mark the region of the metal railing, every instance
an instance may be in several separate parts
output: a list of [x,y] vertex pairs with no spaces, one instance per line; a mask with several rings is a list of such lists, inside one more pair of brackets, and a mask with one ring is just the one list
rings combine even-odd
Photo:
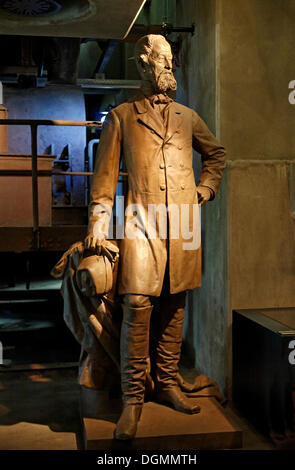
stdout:
[[[59,120],[42,120],[20,119],[0,119],[0,125],[26,125],[30,126],[31,134],[31,154],[32,170],[0,170],[0,175],[32,176],[32,196],[33,218],[33,245],[35,249],[39,249],[40,245],[39,228],[39,218],[38,195],[38,176],[70,175],[75,176],[92,176],[94,172],[83,172],[51,171],[42,170],[38,171],[38,126],[77,126],[94,127],[101,128],[103,124],[99,121],[81,121]],[[125,176],[127,173],[120,172],[120,176]]]

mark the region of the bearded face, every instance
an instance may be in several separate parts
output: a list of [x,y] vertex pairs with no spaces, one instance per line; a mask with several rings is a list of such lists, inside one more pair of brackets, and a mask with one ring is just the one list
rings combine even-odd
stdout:
[[147,57],[147,61],[143,67],[141,75],[143,79],[150,81],[156,93],[165,93],[170,90],[176,91],[177,87],[177,83],[172,71],[172,52],[169,43],[164,39],[166,38],[160,36],[153,44],[153,48],[151,52]]
[[169,90],[175,91],[177,88],[177,83],[174,76],[172,71],[168,71],[163,70],[156,78],[156,85],[159,92],[164,93],[168,91]]

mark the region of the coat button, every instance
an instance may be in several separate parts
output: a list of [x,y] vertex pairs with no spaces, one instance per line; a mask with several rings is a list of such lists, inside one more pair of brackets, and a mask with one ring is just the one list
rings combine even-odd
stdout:
[[161,184],[160,187],[161,190],[165,190],[166,189],[166,185],[165,184]]
[[178,149],[181,150],[182,150],[183,146],[182,148],[182,145],[178,145]]
[[159,165],[161,169],[164,169],[165,167],[164,163],[160,163],[160,165]]
[[180,167],[183,168],[184,166],[184,164],[182,160],[180,163]]
[[181,189],[184,190],[185,188],[185,184],[183,182],[181,185]]

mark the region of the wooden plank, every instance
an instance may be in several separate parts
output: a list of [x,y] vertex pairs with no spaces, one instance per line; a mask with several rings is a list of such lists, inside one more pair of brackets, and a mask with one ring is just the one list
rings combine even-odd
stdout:
[[[40,227],[40,249],[44,251],[66,251],[70,246],[72,244],[78,241],[82,241],[85,237],[87,233],[87,225],[67,225],[63,226]],[[0,227],[0,252],[14,252],[18,253],[22,252],[33,251],[33,231],[31,227]]]

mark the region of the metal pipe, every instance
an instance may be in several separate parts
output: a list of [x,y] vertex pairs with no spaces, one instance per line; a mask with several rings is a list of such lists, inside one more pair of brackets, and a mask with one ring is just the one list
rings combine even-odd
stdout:
[[33,125],[37,126],[41,125],[48,126],[77,126],[98,127],[102,127],[102,123],[99,121],[82,121],[60,120],[41,120],[21,119],[4,119],[0,120],[0,124],[3,125],[7,124],[8,125],[28,125],[32,126]]
[[[88,142],[87,152],[88,162],[88,167],[87,169],[91,172],[93,172],[93,148],[94,144],[98,144],[100,139],[93,139]],[[85,204],[88,205],[89,203],[89,195],[90,179],[91,178],[87,177],[85,187]]]
[[141,86],[141,80],[131,80],[109,79],[78,79],[77,82],[82,88],[113,89],[139,89]]
[[[52,175],[67,175],[84,176],[93,176],[94,174],[94,172],[65,172],[61,171],[59,172],[51,172]],[[129,174],[126,172],[119,172],[119,176],[126,176]]]
[[29,127],[31,127],[31,141],[32,163],[32,192],[33,214],[33,237],[34,249],[39,249],[39,218],[38,195],[38,164],[37,141],[37,124],[33,124]]
[[91,171],[93,171],[93,148],[94,144],[98,144],[100,139],[93,139],[88,142],[88,169]]
[[193,35],[195,31],[195,27],[193,23],[192,26],[188,27],[174,27],[169,25],[165,25],[163,28],[166,33],[169,34],[173,33],[174,32],[179,32],[190,33]]
[[[73,172],[49,170],[39,170],[37,173],[39,178],[40,177],[51,176],[57,175],[74,176],[93,176],[95,172]],[[30,170],[22,170],[4,169],[0,169],[0,176],[32,176],[32,171]],[[126,176],[129,174],[126,172],[119,172],[119,176]]]

